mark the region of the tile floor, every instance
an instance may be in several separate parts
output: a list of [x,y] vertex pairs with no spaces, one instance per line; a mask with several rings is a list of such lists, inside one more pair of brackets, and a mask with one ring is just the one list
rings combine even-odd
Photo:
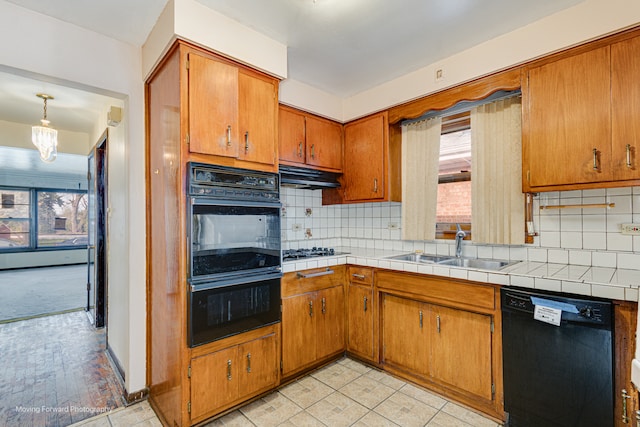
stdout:
[[0,426],[61,427],[92,417],[99,412],[122,407],[123,387],[112,369],[105,353],[106,340],[104,329],[97,330],[90,325],[86,313],[83,311],[0,324]]
[[[210,423],[206,427],[228,426],[241,427],[301,426],[306,427],[322,426],[334,427],[347,426],[370,427],[420,426],[437,427],[498,427],[496,423],[435,394],[347,358],[343,358],[221,418]],[[123,426],[140,427],[162,426],[146,401],[142,403],[88,420],[73,427],[110,427]]]

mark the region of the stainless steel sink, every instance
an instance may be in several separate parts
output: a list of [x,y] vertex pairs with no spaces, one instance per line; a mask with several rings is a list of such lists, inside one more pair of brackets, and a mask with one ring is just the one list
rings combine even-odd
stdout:
[[516,263],[517,261],[498,260],[488,259],[466,258],[465,257],[459,258],[452,256],[442,256],[425,254],[420,252],[415,252],[387,257],[387,259],[409,262],[429,264],[434,264],[486,270],[499,270],[505,267]]
[[512,263],[511,261],[501,260],[484,259],[466,258],[449,258],[438,263],[444,265],[454,266],[461,267],[474,268],[486,270],[499,270],[503,268]]
[[411,262],[422,263],[430,263],[428,264],[439,263],[453,258],[449,256],[441,256],[425,254],[417,252],[413,252],[415,253],[410,253],[399,255],[387,257],[387,259],[391,259],[395,260]]

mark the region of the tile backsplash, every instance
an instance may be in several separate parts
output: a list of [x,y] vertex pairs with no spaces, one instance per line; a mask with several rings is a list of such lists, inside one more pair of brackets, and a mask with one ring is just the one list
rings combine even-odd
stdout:
[[[620,225],[626,223],[640,223],[640,187],[621,188],[541,193],[534,198],[534,226],[537,233],[533,244],[517,246],[483,245],[464,241],[463,252],[465,256],[564,263],[604,267],[640,269],[640,236],[621,235]],[[405,251],[422,250],[426,252],[449,255],[453,254],[453,242],[448,240],[424,241],[401,241],[401,203],[391,202],[322,206],[322,190],[282,188],[283,215],[282,220],[283,248],[330,247],[347,246]],[[564,205],[605,204],[615,203],[615,208],[586,208],[540,209],[541,206]]]

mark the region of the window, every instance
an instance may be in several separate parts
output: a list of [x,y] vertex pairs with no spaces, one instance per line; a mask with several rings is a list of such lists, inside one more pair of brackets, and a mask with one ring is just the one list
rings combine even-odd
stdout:
[[38,224],[37,247],[58,246],[87,246],[87,193],[48,192],[38,192]]
[[471,239],[471,139],[470,116],[469,111],[443,118],[440,145],[439,178],[436,219],[436,238],[454,238],[457,224],[467,233],[467,239]]
[[69,191],[26,189],[16,189],[0,188],[0,195],[2,202],[0,206],[0,251],[50,249],[54,248],[58,249],[80,247],[86,247],[88,241],[87,236],[87,191]]
[[0,189],[2,204],[0,210],[0,251],[13,248],[28,248],[30,244],[31,214],[30,191],[20,190]]

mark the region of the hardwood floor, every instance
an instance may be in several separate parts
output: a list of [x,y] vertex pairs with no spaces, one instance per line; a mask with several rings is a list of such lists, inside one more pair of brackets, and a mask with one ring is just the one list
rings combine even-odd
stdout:
[[104,329],[96,330],[89,323],[85,312],[81,311],[2,324],[0,324],[0,425],[12,426],[57,427],[66,426],[114,409],[124,406],[122,399],[123,389],[120,381],[114,372],[105,353],[106,339]]

